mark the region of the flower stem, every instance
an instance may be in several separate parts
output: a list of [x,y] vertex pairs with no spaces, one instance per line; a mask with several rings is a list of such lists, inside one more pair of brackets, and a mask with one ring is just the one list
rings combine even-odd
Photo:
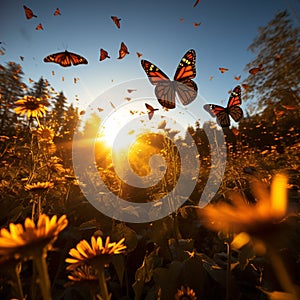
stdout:
[[38,271],[39,275],[39,282],[43,299],[44,300],[50,300],[52,299],[50,291],[50,286],[51,288],[50,281],[47,267],[46,260],[46,256],[42,253],[34,256],[34,262]]
[[10,274],[11,274],[14,283],[17,283],[13,285],[13,288],[16,298],[20,299],[24,299],[24,296],[21,281],[20,277],[21,263],[16,263],[11,270]]
[[110,298],[108,294],[108,291],[105,276],[104,267],[102,266],[98,266],[97,271],[98,269],[98,276],[100,289],[103,300],[109,300]]

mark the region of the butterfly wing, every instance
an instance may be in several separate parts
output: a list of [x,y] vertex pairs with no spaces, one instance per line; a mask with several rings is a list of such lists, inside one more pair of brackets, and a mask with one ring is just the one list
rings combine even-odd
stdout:
[[160,82],[165,81],[170,81],[168,76],[155,65],[152,63],[146,60],[141,60],[141,64],[149,79],[152,85],[156,85]]
[[151,104],[145,103],[146,108],[147,108],[149,120],[151,120],[154,114],[154,110],[155,111],[159,110],[154,108],[150,105]]
[[71,66],[71,64],[75,65],[75,66],[79,64],[88,64],[88,61],[83,57],[77,54],[69,52],[66,49],[66,51],[53,54],[50,55],[44,58],[44,62],[53,62],[58,64],[62,66],[62,67],[66,67]]
[[32,13],[34,12],[29,8],[27,6],[23,5],[24,10],[26,18],[29,19],[31,19],[33,17],[38,17]]
[[222,127],[229,127],[230,125],[230,120],[229,115],[227,110],[228,109],[221,106],[214,104],[207,104],[202,107],[213,117],[216,117],[217,119],[218,124]]
[[191,79],[196,77],[196,52],[192,49],[187,51],[181,60],[178,66],[174,76],[175,86],[177,94],[179,99],[183,105],[187,105],[193,101],[194,101],[197,96],[198,89],[197,84],[193,81]]
[[107,51],[101,48],[100,51],[100,61],[101,61],[107,58],[110,58],[110,56],[109,56]]
[[116,16],[111,16],[111,18],[117,27],[119,30],[120,28],[120,21],[121,19]]
[[35,29],[38,30],[43,30],[43,27],[41,23],[39,23],[36,27]]
[[227,70],[228,72],[228,69],[223,67],[219,67],[219,69],[222,74],[226,72]]
[[158,82],[155,88],[155,94],[157,98],[159,103],[165,108],[170,109],[174,109],[176,105],[175,100],[175,91],[174,82],[173,82],[169,80],[162,80]]
[[118,59],[120,59],[124,58],[126,54],[129,54],[127,46],[122,42],[120,48],[119,52],[119,56]]
[[54,17],[55,16],[61,15],[60,9],[58,8],[57,7],[54,13]]
[[227,106],[227,110],[231,117],[237,122],[243,117],[243,112],[240,106],[242,102],[241,97],[241,88],[239,85],[235,87],[231,93]]

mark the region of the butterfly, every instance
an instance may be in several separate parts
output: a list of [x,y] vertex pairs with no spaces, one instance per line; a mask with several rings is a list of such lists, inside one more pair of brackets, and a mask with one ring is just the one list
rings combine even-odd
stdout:
[[241,76],[240,74],[239,76],[235,76],[234,79],[238,81],[240,80]]
[[29,8],[27,6],[23,5],[24,11],[25,11],[25,15],[27,19],[31,19],[33,17],[38,17],[32,13],[34,12]]
[[107,51],[101,48],[100,51],[100,61],[101,61],[107,58],[110,58],[110,56],[109,56]]
[[194,7],[195,7],[199,4],[201,0],[196,0],[196,1],[193,6]]
[[138,58],[140,58],[142,55],[142,53],[138,52],[136,52]]
[[197,27],[201,25],[203,23],[201,22],[197,22],[199,23],[195,22],[194,23],[194,27]]
[[260,65],[257,67],[251,68],[249,71],[250,74],[254,75],[263,70],[262,64],[258,64]]
[[236,123],[237,122],[243,117],[243,112],[241,108],[240,107],[242,101],[241,98],[241,89],[239,85],[232,90],[227,106],[228,107],[224,107],[214,104],[207,104],[203,106],[204,109],[208,112],[209,112],[212,117],[217,117],[218,124],[222,127],[229,127],[230,125],[230,115]]
[[120,30],[120,21],[121,19],[116,16],[111,16],[111,18],[114,22],[118,29],[119,28]]
[[35,29],[38,30],[43,30],[43,27],[41,23],[39,23],[36,27]]
[[119,56],[118,59],[120,59],[124,58],[126,54],[129,54],[127,46],[122,42],[120,48],[119,52]]
[[152,63],[146,60],[141,60],[141,64],[149,79],[152,85],[155,85],[155,94],[159,102],[164,108],[168,109],[172,109],[176,107],[175,98],[176,92],[179,99],[183,105],[187,105],[194,101],[197,95],[198,88],[196,83],[192,80],[196,75],[196,52],[192,49],[185,53],[178,66],[174,76],[173,81],[164,73],[156,66]]
[[146,103],[145,104],[146,108],[147,108],[149,120],[151,120],[154,114],[154,110],[155,111],[159,110],[157,108],[153,108],[150,104]]
[[58,64],[62,66],[62,67],[66,67],[71,66],[72,63],[75,66],[81,64],[88,64],[88,61],[83,57],[77,54],[65,50],[64,52],[60,52],[58,53],[52,54],[44,58],[44,62],[53,62]]
[[228,72],[228,69],[223,67],[219,67],[219,69],[222,74],[226,72],[227,70]]
[[57,7],[54,13],[54,17],[55,16],[61,15],[60,9],[58,8]]

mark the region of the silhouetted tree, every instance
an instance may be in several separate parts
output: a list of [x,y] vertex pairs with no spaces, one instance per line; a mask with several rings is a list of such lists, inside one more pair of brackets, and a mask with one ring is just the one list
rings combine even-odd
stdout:
[[14,102],[18,99],[23,96],[26,85],[22,81],[23,71],[20,65],[13,62],[9,62],[6,67],[1,65],[0,66],[0,135],[10,135],[14,134],[15,130],[15,126],[17,119],[16,115],[13,110],[14,106],[15,108]]
[[290,102],[288,104],[300,105],[300,31],[299,27],[294,27],[287,11],[283,11],[276,14],[274,18],[264,27],[260,27],[258,35],[249,47],[249,50],[257,54],[256,58],[246,65],[246,71],[261,64],[263,69],[254,75],[250,74],[244,83],[248,85],[245,92],[245,99],[257,99],[256,105],[256,109],[260,110],[267,105],[272,105],[280,101]]

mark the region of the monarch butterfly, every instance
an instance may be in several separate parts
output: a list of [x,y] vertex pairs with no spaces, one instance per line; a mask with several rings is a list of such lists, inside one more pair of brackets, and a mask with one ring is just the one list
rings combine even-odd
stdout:
[[240,74],[239,76],[235,76],[234,79],[238,81],[240,80],[241,76]]
[[251,68],[249,71],[250,74],[254,75],[263,70],[262,64],[258,64],[260,65],[257,67]]
[[88,64],[88,61],[83,57],[77,54],[65,50],[64,52],[60,52],[58,53],[52,54],[44,58],[44,62],[53,62],[58,64],[62,66],[62,67],[66,67],[71,66],[72,63],[75,66],[81,64]]
[[29,8],[27,6],[23,5],[24,11],[25,11],[25,15],[27,19],[31,19],[33,17],[38,17],[32,13],[34,12]]
[[199,4],[201,0],[196,0],[196,1],[193,6],[194,7],[195,7]]
[[142,55],[142,53],[138,52],[136,52],[138,58],[140,58]]
[[107,58],[110,58],[110,56],[109,56],[107,51],[101,48],[100,51],[100,61],[101,61]]
[[198,22],[194,22],[194,27],[197,27],[201,25],[203,23],[200,22],[196,23]]
[[176,107],[175,98],[175,92],[183,105],[187,105],[194,101],[197,95],[198,88],[196,83],[192,80],[196,75],[196,52],[192,49],[185,53],[179,64],[175,73],[173,81],[170,80],[168,76],[164,73],[156,66],[152,63],[146,60],[141,60],[141,64],[147,75],[152,85],[155,85],[155,94],[159,102],[164,108],[168,109],[172,109]]
[[127,92],[130,93],[137,91],[136,89],[127,89]]
[[157,108],[153,108],[150,104],[146,103],[145,104],[146,108],[147,108],[149,120],[151,120],[154,114],[154,110],[155,111],[159,110]]
[[129,54],[127,46],[122,42],[120,48],[119,52],[119,56],[118,59],[120,59],[124,58],[126,54]]
[[58,8],[57,7],[54,13],[54,17],[55,16],[61,15],[60,9]]
[[43,30],[43,27],[41,23],[39,23],[36,27],[35,29],[38,30]]
[[111,18],[117,27],[118,28],[120,29],[120,21],[121,19],[116,16],[111,16]]
[[222,74],[229,70],[229,69],[223,67],[219,67],[219,69]]
[[184,18],[180,17],[179,21],[181,22],[179,23],[183,23],[184,22]]
[[242,101],[241,98],[241,89],[239,85],[232,90],[227,106],[228,107],[223,107],[218,105],[212,104],[207,104],[203,106],[204,109],[208,112],[209,112],[212,117],[217,117],[218,124],[222,127],[229,127],[230,125],[230,119],[229,114],[233,119],[234,121],[238,122],[243,116],[243,112],[241,108],[240,107]]

